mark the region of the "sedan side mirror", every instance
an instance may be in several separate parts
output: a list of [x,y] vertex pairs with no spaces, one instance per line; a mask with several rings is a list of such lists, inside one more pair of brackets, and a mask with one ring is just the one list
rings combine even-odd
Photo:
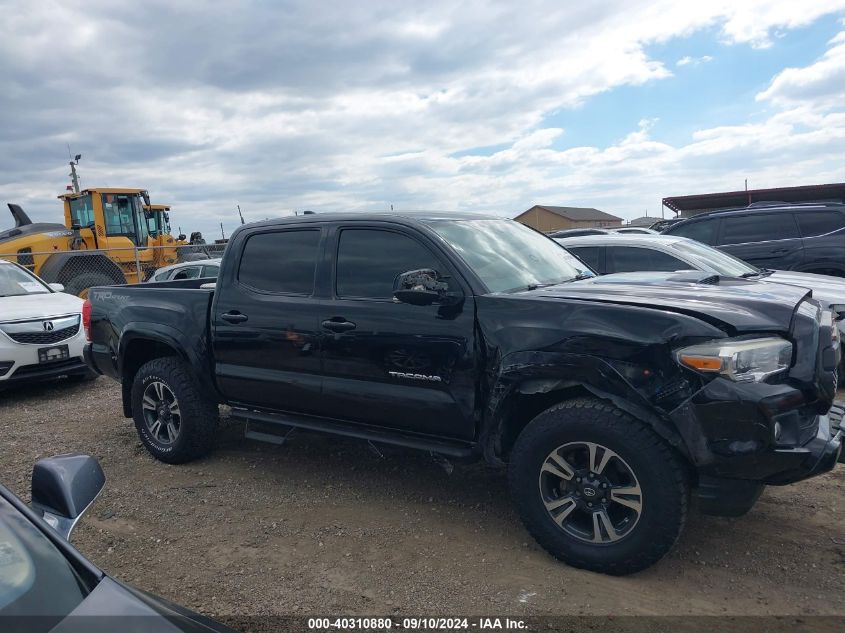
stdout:
[[441,281],[438,272],[432,269],[421,269],[403,272],[395,277],[393,295],[395,301],[420,306],[427,306],[436,303],[442,303],[449,298],[448,283]]
[[59,283],[52,283],[48,284],[51,289],[57,292],[63,292],[65,288],[63,284]]
[[53,528],[67,540],[79,520],[103,489],[105,482],[105,475],[97,460],[93,457],[81,454],[67,454],[39,460],[33,467],[31,492],[33,509]]

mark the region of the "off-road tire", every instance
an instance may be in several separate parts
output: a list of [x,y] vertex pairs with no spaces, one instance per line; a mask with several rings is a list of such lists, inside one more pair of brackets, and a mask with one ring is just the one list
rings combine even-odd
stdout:
[[[146,363],[139,369],[134,378],[131,391],[131,399],[133,418],[140,440],[151,454],[161,461],[172,464],[185,463],[205,455],[213,448],[219,417],[217,405],[202,394],[201,390],[188,366],[179,358],[171,356],[154,359]],[[143,415],[142,404],[144,391],[150,383],[156,381],[164,383],[177,399],[181,414],[179,434],[172,444],[165,445],[155,439],[150,433]]]
[[97,272],[84,272],[69,279],[64,285],[64,292],[76,296],[85,296],[86,299],[88,293],[82,294],[92,287],[103,286],[110,286],[116,283],[109,275]]
[[[603,400],[590,398],[578,398],[555,405],[535,417],[518,436],[510,456],[509,481],[512,499],[525,526],[537,542],[552,555],[572,566],[613,575],[624,575],[642,570],[657,562],[673,547],[684,526],[688,507],[689,487],[684,466],[679,455],[647,425]],[[604,544],[587,543],[572,536],[554,522],[543,501],[539,485],[540,471],[550,452],[563,445],[578,442],[597,443],[614,451],[628,464],[638,479],[642,494],[642,508],[638,520],[621,540]]]

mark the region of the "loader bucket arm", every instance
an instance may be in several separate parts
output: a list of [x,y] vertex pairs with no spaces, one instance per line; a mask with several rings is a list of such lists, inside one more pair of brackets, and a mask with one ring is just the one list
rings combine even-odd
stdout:
[[17,228],[26,225],[32,224],[32,222],[28,215],[24,212],[20,205],[11,203],[7,204],[15,221],[15,228]]

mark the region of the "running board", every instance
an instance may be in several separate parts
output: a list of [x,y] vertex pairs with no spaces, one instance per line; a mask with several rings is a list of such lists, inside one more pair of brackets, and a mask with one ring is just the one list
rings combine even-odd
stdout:
[[349,437],[380,443],[396,445],[430,452],[455,458],[469,458],[476,454],[476,444],[442,439],[408,432],[387,430],[382,428],[327,418],[289,413],[271,413],[233,408],[230,417],[247,422],[245,436],[250,439],[281,444],[293,427]]

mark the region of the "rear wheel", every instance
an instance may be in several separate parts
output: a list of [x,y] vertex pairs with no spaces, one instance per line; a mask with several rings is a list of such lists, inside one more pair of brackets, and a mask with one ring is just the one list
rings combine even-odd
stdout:
[[168,463],[183,463],[201,457],[210,451],[213,447],[218,418],[217,405],[205,398],[189,369],[181,359],[174,357],[165,357],[152,360],[141,367],[134,378],[131,396],[133,417],[138,435],[145,446],[154,457]]
[[683,466],[674,451],[646,425],[611,405],[600,400],[583,398],[566,402],[546,410],[529,423],[517,439],[510,460],[510,486],[514,502],[529,532],[551,554],[573,566],[616,575],[628,574],[644,569],[659,560],[675,543],[684,525],[687,509],[688,487]]

